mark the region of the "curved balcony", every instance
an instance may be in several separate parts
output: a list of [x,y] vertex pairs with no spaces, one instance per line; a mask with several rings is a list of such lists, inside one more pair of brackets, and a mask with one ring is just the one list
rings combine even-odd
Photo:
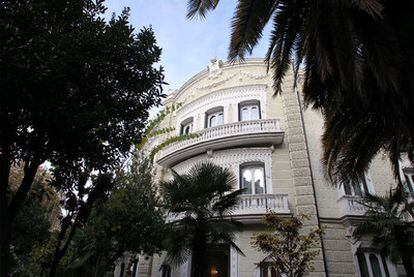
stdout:
[[173,143],[162,149],[157,155],[157,163],[165,167],[169,167],[183,160],[202,153],[212,150],[222,149],[235,147],[259,145],[276,145],[282,143],[284,137],[284,133],[280,128],[280,119],[262,119],[258,120],[236,122],[205,129],[196,133],[197,137]]
[[361,197],[357,196],[345,195],[338,199],[339,203],[343,212],[344,216],[364,216],[367,210],[367,207],[361,203]]
[[[241,195],[239,198],[239,203],[232,212],[231,216],[241,221],[254,222],[261,222],[261,217],[269,211],[272,211],[279,214],[291,214],[288,205],[288,194],[257,194],[255,195]],[[172,214],[168,214],[166,220],[167,224],[183,218],[183,214],[176,215]]]

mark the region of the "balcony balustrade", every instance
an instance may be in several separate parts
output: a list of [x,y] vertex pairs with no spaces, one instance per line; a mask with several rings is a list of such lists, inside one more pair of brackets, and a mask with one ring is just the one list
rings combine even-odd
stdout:
[[345,216],[364,216],[366,211],[367,211],[367,207],[361,203],[361,196],[344,195],[338,201],[340,205]]
[[262,119],[258,120],[236,122],[205,129],[196,133],[196,137],[176,142],[166,146],[157,154],[156,159],[157,163],[163,166],[169,167],[179,162],[192,156],[207,152],[209,150],[214,150],[234,147],[258,145],[276,145],[282,143],[284,134],[280,127],[280,119]]
[[[232,212],[227,216],[232,216],[236,217],[241,216],[254,216],[256,219],[261,217],[263,215],[268,211],[272,211],[279,214],[289,214],[290,212],[288,205],[288,198],[287,194],[258,194],[254,195],[241,195],[238,204]],[[171,222],[184,218],[182,214],[176,215],[168,214],[166,221]]]

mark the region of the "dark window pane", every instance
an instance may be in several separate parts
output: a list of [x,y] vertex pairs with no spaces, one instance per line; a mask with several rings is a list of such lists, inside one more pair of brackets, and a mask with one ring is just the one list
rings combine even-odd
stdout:
[[138,260],[134,260],[133,265],[132,273],[132,277],[135,277],[137,272],[137,270]]
[[118,276],[123,277],[124,277],[125,265],[125,263],[121,263],[120,275]]
[[344,188],[346,196],[347,195],[352,195],[352,193],[351,189],[350,184],[344,184]]
[[369,256],[371,267],[372,267],[373,277],[382,277],[380,265],[378,259],[376,255],[372,254],[369,255]]
[[369,192],[368,185],[366,179],[366,178],[364,175],[361,181],[361,183],[362,183],[365,194]]
[[271,277],[279,277],[279,275],[275,268],[272,267],[271,270]]
[[357,257],[358,263],[360,270],[361,277],[370,277],[365,257],[363,253],[357,253]]
[[261,276],[264,277],[268,277],[268,268],[267,267],[263,267],[261,270],[261,274],[262,272]]
[[361,187],[359,182],[352,181],[352,186],[354,190],[354,195],[358,196],[362,196],[362,192]]
[[381,258],[383,265],[386,277],[390,277],[389,271],[388,268],[385,257],[382,255],[381,254]]

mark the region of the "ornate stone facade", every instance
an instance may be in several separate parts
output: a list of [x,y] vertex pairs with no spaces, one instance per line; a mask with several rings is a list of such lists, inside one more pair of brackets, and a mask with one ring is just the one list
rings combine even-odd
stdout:
[[[260,223],[260,218],[266,211],[268,201],[272,201],[277,212],[284,216],[305,213],[312,216],[304,225],[308,228],[324,226],[326,231],[318,247],[321,253],[313,260],[314,269],[307,275],[312,276],[360,276],[357,254],[375,252],[366,240],[362,243],[353,239],[350,231],[364,212],[357,204],[358,191],[345,190],[327,182],[324,176],[323,166],[320,161],[322,153],[320,139],[323,126],[322,116],[317,112],[303,107],[299,88],[293,89],[293,76],[286,76],[281,95],[274,95],[272,88],[272,77],[268,74],[266,65],[262,60],[252,59],[242,63],[230,64],[213,59],[206,69],[197,74],[179,89],[171,93],[164,102],[165,106],[182,103],[181,107],[175,112],[168,115],[160,124],[160,128],[174,127],[175,131],[158,139],[158,143],[170,136],[176,135],[183,131],[183,123],[192,132],[201,134],[198,139],[171,146],[169,150],[156,156],[159,163],[158,178],[163,179],[170,178],[169,167],[183,174],[194,164],[208,160],[224,167],[230,168],[237,178],[237,187],[241,186],[244,165],[256,165],[262,168],[264,185],[262,194],[246,195],[236,212],[237,218],[245,223],[244,230],[237,234],[237,243],[246,256],[238,255],[235,250],[229,249],[229,270],[226,276],[237,277],[261,276],[256,264],[264,256],[250,246],[252,234],[263,229]],[[372,164],[362,189],[378,193],[384,193],[394,181],[388,164],[385,159],[379,157]],[[155,277],[162,276],[159,270],[165,256],[161,255],[139,262],[137,277]],[[186,263],[177,268],[173,267],[171,276],[188,277],[190,263]],[[384,258],[381,270],[387,268],[390,276],[396,276],[399,269]],[[210,110],[222,116],[218,125],[210,126]],[[262,126],[263,122],[275,122],[278,126],[261,133],[256,130],[268,130]],[[239,123],[245,121],[262,129],[253,129]],[[166,162],[167,155],[176,155]],[[231,135],[233,129],[235,135]]]

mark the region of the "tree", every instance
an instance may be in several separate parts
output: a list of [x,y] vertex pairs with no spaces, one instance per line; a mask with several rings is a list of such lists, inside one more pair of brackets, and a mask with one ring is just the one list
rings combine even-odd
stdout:
[[156,193],[156,187],[152,177],[151,164],[147,161],[134,160],[131,168],[116,178],[116,186],[107,200],[102,200],[95,206],[87,223],[76,235],[71,246],[71,261],[63,271],[84,273],[89,272],[89,276],[101,276],[112,269],[116,260],[126,252],[150,256],[159,252],[162,248],[164,224],[164,212],[160,207],[159,198]]
[[[380,151],[387,152],[393,165],[394,173],[398,177],[399,167],[399,159],[402,153],[407,152],[410,160],[414,162],[414,135],[412,106],[414,102],[414,80],[411,75],[414,68],[414,26],[413,22],[414,1],[405,0],[398,3],[383,0],[343,1],[320,0],[316,1],[290,0],[239,0],[232,21],[232,28],[229,55],[230,60],[242,59],[251,53],[261,38],[263,30],[267,23],[272,24],[269,47],[266,56],[267,66],[273,70],[275,92],[280,94],[284,77],[292,65],[294,73],[295,85],[300,71],[304,71],[303,93],[306,104],[322,111],[325,121],[325,128],[323,138],[324,154],[323,159],[327,166],[327,173],[333,181],[347,183],[350,179],[357,180],[367,170],[373,157]],[[188,0],[188,19],[199,15],[203,17],[218,6],[219,0]]]
[[12,251],[12,260],[11,267],[13,276],[33,276],[33,269],[31,261],[33,248],[45,243],[47,243],[50,238],[51,234],[50,230],[51,226],[50,217],[52,210],[47,207],[38,197],[41,193],[39,187],[35,185],[26,199],[13,224],[13,231],[11,239]]
[[[48,160],[52,165],[54,186],[64,197],[64,207],[73,207],[69,218],[62,225],[61,230],[68,229],[65,225],[74,222],[79,225],[88,212],[83,212],[83,206],[90,207],[95,197],[102,194],[96,185],[89,186],[91,172],[106,174],[111,168],[116,167],[134,144],[138,142],[148,116],[148,110],[159,103],[162,96],[163,69],[153,67],[159,61],[161,49],[157,46],[153,31],[146,27],[136,34],[128,21],[128,10],[106,22],[102,16],[105,10],[102,1],[82,0],[68,1],[40,0],[9,0],[0,2],[0,34],[2,41],[0,52],[0,260],[0,276],[8,276],[9,267],[11,231],[12,225],[29,192],[39,165]],[[17,164],[24,168],[24,177],[12,196],[9,189],[10,167]]]
[[407,195],[401,190],[398,189],[393,191],[389,191],[388,195],[382,196],[367,194],[361,201],[368,209],[365,215],[369,218],[369,220],[361,222],[354,231],[354,235],[357,237],[364,235],[371,235],[374,245],[378,247],[382,254],[389,257],[393,263],[397,263],[400,259],[404,266],[407,276],[414,276],[414,267],[413,263],[414,251],[414,226],[412,214],[414,209],[414,202],[409,203],[406,200]]
[[224,169],[211,163],[202,163],[194,166],[190,169],[189,173],[180,175],[173,170],[173,180],[160,183],[163,194],[165,205],[169,212],[177,220],[171,221],[166,245],[167,253],[167,263],[178,264],[184,263],[189,257],[191,252],[192,259],[191,264],[191,277],[203,277],[206,267],[207,247],[219,244],[224,244],[234,248],[239,252],[243,253],[234,242],[234,232],[240,229],[241,223],[224,217],[230,215],[235,206],[238,202],[238,197],[244,190],[234,190],[235,180],[234,176],[228,169]]
[[315,248],[320,240],[323,232],[321,229],[312,230],[304,235],[302,230],[303,224],[303,219],[307,219],[307,216],[282,218],[275,213],[271,212],[264,215],[264,222],[270,231],[254,235],[252,245],[259,250],[268,255],[258,266],[269,266],[273,267],[285,276],[290,277],[298,277],[303,276],[305,271],[310,270],[312,267],[310,263],[313,258],[320,253]]
[[[46,170],[42,168],[38,170],[34,180],[33,185],[21,209],[17,214],[12,227],[13,231],[11,237],[12,256],[11,263],[11,274],[18,276],[31,276],[40,275],[40,271],[37,268],[34,254],[39,246],[47,243],[51,238],[52,232],[56,225],[60,212],[58,204],[59,200],[56,194],[50,186],[49,183],[50,176]],[[24,175],[22,167],[12,167],[9,181],[11,194],[15,193]]]

